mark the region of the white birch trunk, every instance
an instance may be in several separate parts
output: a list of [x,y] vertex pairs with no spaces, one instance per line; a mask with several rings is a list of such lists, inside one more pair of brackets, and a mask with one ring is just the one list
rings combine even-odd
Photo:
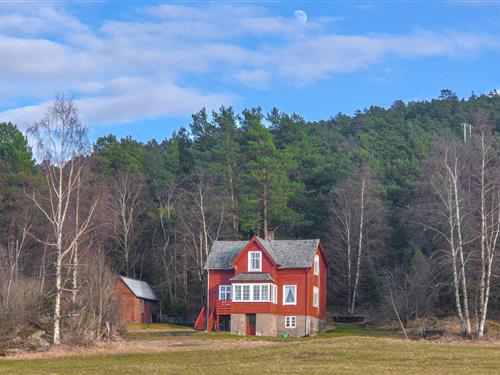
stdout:
[[358,247],[357,257],[356,264],[356,271],[353,291],[352,292],[352,299],[351,303],[350,314],[353,315],[355,311],[356,298],[358,285],[359,283],[361,262],[363,242],[363,235],[364,215],[365,203],[364,205],[365,198],[366,178],[362,177],[360,205],[360,222],[359,226]]

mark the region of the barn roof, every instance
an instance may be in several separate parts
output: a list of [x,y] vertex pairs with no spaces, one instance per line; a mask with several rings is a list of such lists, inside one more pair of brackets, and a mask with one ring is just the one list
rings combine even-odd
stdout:
[[272,277],[269,273],[241,273],[239,274],[234,276],[229,280],[234,281],[274,281]]
[[143,281],[122,276],[120,276],[121,279],[125,284],[133,293],[137,298],[146,299],[155,301],[159,301],[159,299],[155,293],[147,282]]
[[[317,249],[319,244],[319,239],[303,240],[266,240],[256,237],[259,242],[279,266],[279,268],[304,268],[311,267]],[[231,263],[239,254],[248,243],[250,241],[215,241],[205,263],[205,269],[233,269]]]

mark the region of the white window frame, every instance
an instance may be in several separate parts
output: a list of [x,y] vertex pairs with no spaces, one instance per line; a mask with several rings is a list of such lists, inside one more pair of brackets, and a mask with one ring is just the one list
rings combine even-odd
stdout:
[[271,294],[272,292],[271,297],[272,303],[277,304],[278,296],[278,289],[276,285],[275,284],[271,284],[271,290],[272,288]]
[[[283,305],[296,305],[297,303],[297,285],[283,285]],[[294,290],[294,302],[286,302],[286,289],[288,288],[293,288]]]
[[255,301],[259,301],[260,303],[262,294],[261,291],[261,285],[259,284],[253,284],[252,289],[252,300]]
[[230,285],[219,285],[219,300],[231,300],[232,298],[232,286]]
[[[262,252],[260,251],[249,251],[248,254],[248,272],[261,272],[262,270]],[[254,268],[252,262],[252,255],[258,255],[259,262],[259,266],[258,268]]]
[[319,287],[315,286],[313,288],[313,307],[318,308],[319,308]]
[[[251,300],[252,298],[253,293],[252,289],[253,289],[251,284],[246,284],[242,285],[242,301],[247,302]],[[248,298],[245,298],[246,293],[245,292],[247,289],[248,291]]]
[[[259,291],[260,295],[260,299],[263,301],[270,302],[271,298],[270,297],[270,284],[260,284],[260,289]],[[264,295],[263,290],[265,286],[267,290],[266,296],[267,294],[267,298],[264,299],[263,297]]]
[[285,328],[287,329],[291,329],[296,328],[296,316],[285,316]]
[[[233,289],[232,290],[232,302],[262,302],[266,303],[273,302],[271,296],[271,289],[277,290],[276,284],[266,283],[244,283],[246,284],[237,283],[232,285]],[[243,299],[243,290],[248,287],[249,289],[249,299]],[[262,290],[265,285],[267,288],[267,299],[262,299],[263,295]],[[259,292],[258,291],[259,299],[255,299],[255,295],[254,291],[256,286],[258,286]],[[238,299],[238,294],[236,291],[238,289],[240,290],[239,297]]]
[[[242,301],[242,285],[240,284],[235,284],[237,285],[233,285],[233,301]],[[238,289],[239,291],[239,292],[237,291]],[[238,297],[239,294],[239,299]]]
[[319,276],[320,274],[319,256],[320,255],[315,255],[314,260],[314,275],[315,275]]

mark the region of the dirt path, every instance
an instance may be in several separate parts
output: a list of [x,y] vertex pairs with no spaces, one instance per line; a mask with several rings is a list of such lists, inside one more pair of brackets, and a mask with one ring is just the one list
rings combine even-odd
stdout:
[[78,347],[62,345],[61,347],[51,348],[48,352],[32,353],[18,353],[2,358],[0,356],[0,362],[4,361],[22,359],[41,359],[80,356],[104,355],[119,354],[142,353],[155,353],[179,351],[189,351],[194,349],[213,350],[217,350],[233,348],[258,347],[265,346],[279,345],[284,343],[273,341],[260,340],[206,339],[200,339],[190,336],[177,336],[175,337],[160,339],[134,339],[132,340],[122,339],[109,343],[103,343],[90,347]]

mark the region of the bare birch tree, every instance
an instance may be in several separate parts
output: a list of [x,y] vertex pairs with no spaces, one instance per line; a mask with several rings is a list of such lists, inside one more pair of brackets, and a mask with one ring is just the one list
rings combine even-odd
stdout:
[[429,182],[433,196],[437,198],[435,201],[431,198],[426,210],[426,218],[420,223],[426,230],[430,230],[440,236],[445,244],[447,259],[446,263],[451,269],[455,309],[461,328],[462,336],[470,336],[471,332],[469,305],[469,296],[466,267],[465,244],[470,241],[465,239],[464,220],[467,216],[464,211],[465,193],[461,185],[464,180],[465,157],[462,147],[454,140],[442,140],[430,160],[429,167],[431,171]]
[[385,209],[381,201],[377,183],[371,171],[367,167],[363,167],[343,184],[338,190],[330,207],[331,214],[330,225],[331,231],[329,235],[331,246],[336,255],[334,265],[335,270],[344,281],[346,292],[348,313],[354,314],[358,297],[359,289],[362,276],[363,260],[366,256],[369,248],[377,248],[379,244],[384,242],[385,236]]
[[490,296],[492,273],[494,266],[500,231],[500,182],[499,178],[500,170],[498,160],[498,150],[494,134],[493,125],[486,112],[481,111],[477,114],[472,138],[473,172],[479,192],[479,209],[480,227],[479,231],[480,255],[479,308],[479,319],[476,330],[478,336],[483,338]]
[[159,227],[159,230],[155,230],[153,237],[153,255],[157,266],[161,273],[159,286],[166,286],[170,302],[177,302],[177,294],[179,274],[178,269],[179,258],[177,246],[174,242],[176,233],[174,223],[174,215],[176,207],[176,198],[178,187],[177,179],[173,179],[169,184],[161,189],[157,186],[154,187],[156,199]]
[[76,214],[71,209],[75,198],[75,194],[81,183],[81,174],[84,160],[82,156],[89,151],[86,128],[81,124],[75,104],[71,99],[64,96],[58,96],[53,104],[47,111],[44,117],[29,128],[28,133],[36,143],[35,147],[39,155],[45,173],[46,193],[39,191],[32,191],[28,196],[50,224],[53,237],[47,241],[40,240],[47,245],[54,248],[56,252],[55,271],[55,289],[53,319],[53,341],[57,346],[61,341],[61,302],[64,289],[63,268],[67,262],[67,258],[81,237],[89,228],[96,203],[93,203],[82,219],[76,231],[69,229],[70,216]]
[[111,188],[111,210],[115,219],[115,239],[119,246],[123,261],[122,269],[127,276],[130,276],[136,264],[135,242],[141,231],[141,226],[138,220],[140,213],[140,198],[142,191],[142,184],[138,181],[129,173],[124,173],[116,178]]
[[[197,173],[190,178],[188,183],[189,189],[183,190],[183,200],[182,213],[180,216],[180,229],[183,235],[185,243],[188,252],[194,261],[194,272],[199,283],[203,286],[204,276],[203,266],[210,250],[212,243],[220,237],[226,223],[226,214],[224,197],[215,190],[211,183],[209,178],[204,171],[197,171]],[[206,290],[202,290],[203,301]]]

